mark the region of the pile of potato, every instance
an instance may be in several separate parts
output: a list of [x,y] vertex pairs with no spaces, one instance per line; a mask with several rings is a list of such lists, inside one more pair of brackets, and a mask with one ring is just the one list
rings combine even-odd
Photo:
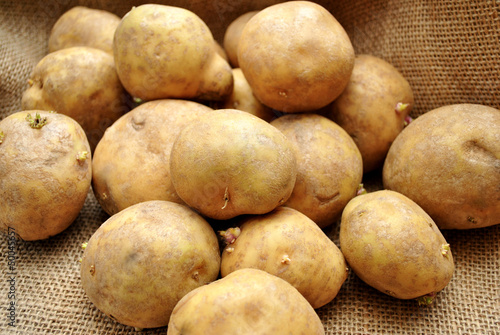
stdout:
[[[24,240],[42,240],[66,230],[81,210],[89,189],[109,216],[85,245],[80,271],[83,289],[97,308],[117,322],[137,328],[167,327],[167,334],[325,334],[324,328],[315,310],[334,300],[351,270],[367,284],[396,299],[414,299],[426,306],[451,281],[454,269],[452,250],[439,229],[471,229],[500,224],[500,111],[492,107],[470,104],[443,106],[412,120],[410,115],[416,99],[407,80],[388,62],[372,55],[357,55],[343,27],[324,7],[309,1],[288,1],[240,16],[227,27],[222,45],[214,40],[208,26],[194,13],[179,7],[149,4],[132,8],[123,18],[101,10],[75,6],[58,19],[49,38],[49,53],[34,68],[21,101],[23,110],[0,120],[0,228],[13,230]],[[367,193],[361,185],[364,173],[381,170],[384,189]],[[340,247],[322,230],[340,221]]]

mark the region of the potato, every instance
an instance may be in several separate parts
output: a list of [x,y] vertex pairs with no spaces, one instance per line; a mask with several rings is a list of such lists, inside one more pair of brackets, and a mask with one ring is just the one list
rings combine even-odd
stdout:
[[438,292],[444,289],[451,280],[454,270],[454,264],[449,245],[436,225],[426,212],[410,199],[399,193],[388,190],[381,190],[355,197],[347,205],[342,214],[339,237],[341,250],[349,265],[359,278],[379,291],[399,299],[419,299],[420,304],[429,304]]
[[103,50],[112,55],[113,53],[113,40],[115,31],[120,21],[120,17],[108,11],[90,8],[82,6],[75,6],[61,15],[53,26],[49,36],[48,44],[49,52],[53,52],[62,49],[77,46],[87,46]]
[[92,150],[94,149],[107,127],[129,110],[127,103],[127,94],[120,82],[115,69],[113,56],[101,50],[88,47],[72,47],[53,52],[42,58],[33,69],[28,82],[30,86],[23,92],[21,104],[24,110],[38,109],[52,111],[67,115],[76,120],[84,128]]
[[296,154],[297,162],[297,179],[291,196],[284,205],[296,209],[306,215],[322,228],[330,225],[338,220],[345,206],[356,194],[363,177],[362,157],[352,138],[339,126],[324,116],[313,114],[287,114],[270,123],[284,134],[292,144]]
[[233,86],[233,80],[230,65],[217,53],[214,45],[215,41],[207,25],[195,14],[189,10],[177,7],[155,4],[145,4],[134,8],[124,16],[116,30],[114,38],[114,54],[118,74],[122,83],[130,94],[145,101],[166,98],[175,98],[186,99],[197,98],[205,100],[219,100],[229,95]]
[[74,221],[83,207],[91,184],[92,169],[90,147],[83,129],[77,122],[66,115],[35,110],[30,110],[13,113],[0,121],[0,199],[0,229],[16,233],[22,240],[39,240],[46,239],[63,231]]
[[385,60],[371,55],[362,54],[356,56],[354,68],[349,83],[342,93],[329,107],[326,115],[348,132],[354,140],[360,151],[363,159],[363,171],[366,173],[381,167],[391,144],[404,127],[406,120],[414,106],[414,98],[412,89],[408,82],[396,68]]
[[166,200],[178,203],[185,204],[176,193],[170,177],[170,152],[174,141],[182,128],[196,118],[212,109],[196,102],[172,99],[164,99],[143,103],[123,116],[110,126],[97,146],[93,159],[93,191],[102,208],[109,214],[114,214],[134,204],[149,200]]
[[500,111],[492,107],[475,104],[454,104],[440,107],[421,115],[406,128],[396,139],[389,150],[383,169],[383,187],[402,193],[413,200],[427,212],[441,229],[468,229],[492,226],[500,223]]
[[317,4],[307,1],[289,1],[264,8],[247,22],[240,37],[238,48],[238,57],[239,65],[259,101],[272,108],[286,113],[313,111],[326,106],[339,96],[348,83],[354,64],[354,50],[350,40],[344,29],[328,10]]
[[220,220],[229,219],[242,214],[261,214],[269,212],[286,201],[292,192],[296,178],[296,160],[294,152],[287,138],[278,130],[267,122],[249,113],[232,109],[220,109],[204,114],[182,129],[172,147],[170,159],[171,180],[180,198],[190,206],[209,218]]
[[244,27],[249,20],[257,13],[260,11],[254,10],[245,13],[239,16],[228,25],[224,34],[223,41],[223,47],[226,52],[230,64],[235,68],[239,68],[238,55],[238,46],[240,37]]
[[134,205],[112,216],[100,226],[87,243],[81,263],[81,283],[87,296],[96,307],[111,318],[120,323],[139,328],[155,328],[167,325],[174,306],[185,294],[216,279],[220,269],[220,257],[217,237],[209,224],[201,217],[186,206],[167,201],[153,200]]
[[218,42],[219,41],[214,40],[215,51],[227,62],[229,61],[228,57],[225,50],[224,49]]
[[240,233],[223,251],[221,263],[221,274],[223,278],[233,272],[243,268],[257,268],[284,279],[297,289],[315,309],[324,306],[335,298],[347,276],[347,266],[343,255],[339,249],[317,225],[305,215],[294,209],[280,206],[268,214],[247,216],[241,220]]
[[209,335],[230,334],[249,335],[272,334],[307,335],[324,335],[325,331],[320,319],[312,307],[296,289],[284,280],[259,269],[240,269],[219,280],[202,287],[195,289],[184,296],[175,307],[168,325],[167,335]]

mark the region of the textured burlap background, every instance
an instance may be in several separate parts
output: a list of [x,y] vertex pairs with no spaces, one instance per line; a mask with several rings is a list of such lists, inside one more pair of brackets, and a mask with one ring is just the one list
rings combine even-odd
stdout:
[[[361,0],[317,1],[328,8],[345,27],[358,53],[371,53],[390,61],[405,75],[414,89],[416,101],[413,117],[442,105],[461,102],[479,103],[500,108],[500,2],[460,0],[433,1]],[[500,225],[480,230],[443,232],[451,246],[456,265],[456,272],[451,282],[430,307],[420,307],[413,301],[396,300],[370,288],[351,273],[335,300],[318,310],[328,334],[500,334]],[[90,193],[80,215],[71,227],[59,235],[45,241],[17,243],[17,267],[15,275],[15,327],[8,326],[9,291],[6,235],[0,235],[0,334],[135,334],[134,329],[117,324],[98,311],[87,299],[81,287],[78,260],[82,254],[81,243],[86,241],[107,217]],[[55,0],[15,1],[0,1],[0,119],[20,109],[20,98],[31,70],[46,53],[49,32],[56,19],[75,4],[109,10],[121,16],[140,1],[90,0],[86,1]],[[184,7],[197,13],[211,28],[215,37],[221,42],[225,27],[239,15],[249,10],[260,9],[278,1],[214,0],[172,1],[161,2]],[[364,177],[369,190],[381,189],[380,170]],[[338,244],[338,224],[326,231]],[[165,334],[164,328],[142,332],[146,334]]]

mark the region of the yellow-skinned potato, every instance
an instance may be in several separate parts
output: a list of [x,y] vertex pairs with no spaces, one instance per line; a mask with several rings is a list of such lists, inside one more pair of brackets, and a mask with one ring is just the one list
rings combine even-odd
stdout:
[[37,240],[46,239],[63,231],[75,220],[83,206],[90,187],[92,173],[90,148],[85,133],[78,123],[66,115],[34,110],[13,113],[0,121],[0,199],[0,229],[18,234],[22,240]]
[[146,4],[134,8],[123,17],[115,33],[114,40],[114,54],[118,74],[124,86],[132,96],[145,100],[150,100],[166,98],[177,98],[184,99],[197,98],[205,100],[219,100],[231,93],[233,82],[230,65],[217,53],[214,40],[208,26],[195,14],[188,10],[178,7],[155,4]]
[[239,65],[258,99],[265,105],[282,112],[303,112],[317,110],[327,105],[337,98],[348,83],[354,64],[354,50],[348,35],[338,21],[323,7],[310,1],[289,1],[272,5],[260,11],[247,22],[240,37],[238,48],[238,57]]
[[187,293],[216,279],[220,269],[220,255],[217,237],[209,224],[202,217],[186,206],[167,201],[153,200],[134,205],[112,216],[97,229],[86,245],[81,265],[81,282],[84,290],[91,302],[101,311],[119,323],[139,328],[155,328],[167,325],[172,311],[177,302]]
[[467,229],[487,227],[500,223],[500,110],[487,106],[475,104],[454,104],[437,108],[418,117],[404,129],[391,146],[383,167],[383,181],[384,187],[401,193],[413,200],[427,212],[441,229]]
[[167,335],[209,335],[232,334],[244,335],[267,334],[310,335],[324,335],[325,331],[320,319],[312,307],[298,291],[285,280],[258,269],[240,269],[219,280],[194,290],[185,295],[174,308],[167,330]]
[[395,67],[383,59],[370,55],[363,54],[356,56],[354,68],[349,83],[343,92],[328,108],[327,116],[347,131],[354,140],[360,151],[363,158],[363,169],[365,173],[381,167],[391,144],[405,126],[405,119],[409,116],[414,104],[413,92],[408,82]]
[[364,282],[378,290],[393,297],[401,299],[418,299],[420,304],[427,304],[431,303],[436,294],[445,288],[451,279],[454,271],[454,264],[450,247],[434,222],[425,211],[410,199],[399,193],[388,190],[383,190],[357,196],[348,203],[342,215],[340,230],[340,247],[348,263],[353,270]]
[[355,143],[346,131],[329,119],[321,115],[303,113],[305,114],[286,114],[270,123],[282,132],[293,146],[297,160],[297,177],[293,192],[285,205],[303,213],[323,228],[332,224],[339,218],[345,206],[356,194],[363,177],[363,165],[361,155]]
[[243,268],[257,268],[284,279],[298,290],[315,309],[327,304],[334,299],[347,277],[347,267],[344,257],[339,249],[327,235],[311,220],[307,216],[292,208],[280,206],[268,214],[248,216],[242,219],[239,226],[239,235],[224,248],[221,264],[221,275],[224,277],[233,272]]
[[93,159],[93,191],[102,208],[109,214],[114,214],[134,204],[149,200],[166,200],[184,204],[177,194],[171,181],[170,174],[170,152],[174,141],[182,128],[201,115],[213,109],[192,101],[172,99],[163,99],[143,103],[124,115],[108,128],[103,137],[96,148]]
[[223,46],[225,50],[229,60],[230,64],[235,68],[239,68],[238,55],[238,45],[241,34],[245,25],[259,10],[254,11],[246,12],[238,17],[233,21],[229,24],[225,32],[223,40]]
[[86,46],[100,49],[107,52],[112,55],[113,53],[113,40],[115,31],[120,21],[120,17],[108,11],[90,8],[82,6],[76,6],[61,15],[52,28],[48,42],[49,53],[62,49],[75,46]]

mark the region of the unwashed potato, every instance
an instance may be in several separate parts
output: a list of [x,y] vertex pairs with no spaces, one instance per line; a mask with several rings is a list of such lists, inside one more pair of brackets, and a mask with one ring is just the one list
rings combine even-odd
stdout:
[[296,154],[297,162],[297,179],[291,196],[284,205],[295,209],[306,215],[322,228],[330,225],[338,220],[346,204],[356,195],[363,176],[363,165],[361,155],[355,143],[346,131],[329,119],[321,115],[303,113],[305,114],[286,114],[270,123],[284,134],[292,145]]
[[437,108],[418,117],[396,138],[389,151],[383,169],[383,181],[384,187],[401,193],[413,200],[427,212],[441,229],[468,229],[492,226],[500,223],[500,111],[492,107],[475,104],[454,104]]
[[28,81],[29,86],[23,93],[21,104],[24,110],[36,109],[45,110],[52,110],[69,116],[77,121],[84,129],[92,149],[94,149],[107,127],[129,110],[127,103],[127,94],[120,82],[114,64],[113,56],[101,50],[88,47],[72,47],[59,50],[48,54],[39,61],[33,70]]
[[139,328],[155,328],[167,325],[172,311],[177,302],[187,293],[216,279],[220,269],[220,256],[217,236],[209,224],[202,217],[186,206],[167,201],[153,200],[134,205],[112,216],[97,229],[86,245],[81,265],[81,281],[83,288],[91,302],[101,311],[117,322]]
[[354,68],[348,85],[338,98],[329,107],[326,115],[347,131],[354,140],[360,151],[363,159],[363,171],[366,173],[381,167],[391,144],[403,129],[414,104],[414,98],[412,89],[409,83],[395,67],[383,59],[367,54],[356,55]]
[[142,100],[150,100],[167,98],[219,100],[230,94],[233,84],[231,67],[217,52],[214,45],[215,41],[209,28],[198,16],[189,10],[178,7],[156,4],[145,4],[133,8],[122,19],[116,30],[114,38],[114,55],[118,74],[124,86],[131,95]]
[[224,34],[223,43],[223,47],[228,57],[230,64],[235,68],[239,68],[238,55],[238,45],[241,34],[245,25],[255,14],[260,11],[256,10],[254,11],[246,12],[238,17],[229,24]]
[[102,208],[109,214],[114,214],[134,204],[149,200],[166,200],[178,203],[184,203],[177,194],[171,181],[170,174],[170,152],[174,141],[183,127],[199,116],[213,109],[206,106],[192,101],[172,99],[163,99],[143,103],[123,116],[107,129],[103,137],[97,146],[93,158],[93,191]]
[[92,173],[90,147],[83,129],[76,121],[65,115],[36,110],[15,112],[0,121],[0,199],[0,229],[18,234],[22,240],[37,240],[46,239],[63,231],[75,220],[83,206],[91,184]]
[[268,214],[248,216],[241,220],[239,228],[239,235],[224,248],[221,264],[221,275],[224,277],[233,272],[243,268],[257,268],[284,279],[297,289],[315,309],[327,304],[335,298],[348,275],[346,262],[342,253],[329,237],[311,220],[307,216],[292,208],[280,206]]
[[364,282],[378,290],[393,297],[401,299],[418,299],[420,304],[427,304],[431,303],[436,294],[445,288],[450,281],[454,271],[454,264],[449,245],[434,222],[425,211],[410,199],[399,193],[388,190],[383,190],[357,196],[348,203],[342,215],[340,230],[340,247],[348,263],[353,270]]
[[113,40],[115,31],[120,21],[120,17],[108,11],[90,8],[82,6],[75,6],[61,15],[53,26],[49,36],[48,44],[49,52],[53,52],[62,49],[75,46],[86,46],[100,49],[107,52],[112,55],[113,53]]
[[172,147],[170,159],[171,179],[177,193],[184,202],[207,217],[218,220],[229,219],[242,214],[261,214],[269,212],[278,206],[284,204],[292,192],[296,178],[296,160],[294,152],[287,138],[278,130],[267,122],[247,112],[231,109],[219,109],[202,115],[182,129]]
[[240,36],[238,48],[238,58],[239,64],[255,95],[263,104],[282,112],[301,112],[317,110],[327,105],[339,96],[348,83],[354,64],[355,53],[349,37],[341,25],[330,12],[320,5],[307,1],[288,1],[267,7],[255,14],[246,24]]
[[167,335],[209,335],[232,334],[245,335],[276,334],[299,335],[324,335],[325,333],[323,325],[317,313],[299,292],[285,280],[258,269],[240,269],[219,280],[194,290],[185,295],[174,308],[167,330]]

